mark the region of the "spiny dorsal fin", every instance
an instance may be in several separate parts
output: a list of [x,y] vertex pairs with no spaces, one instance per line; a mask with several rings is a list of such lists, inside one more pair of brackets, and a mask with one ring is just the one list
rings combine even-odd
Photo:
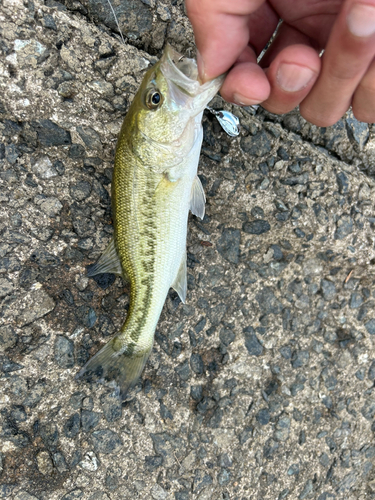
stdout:
[[126,277],[124,277],[119,257],[115,245],[114,238],[112,238],[106,249],[101,256],[97,262],[92,266],[88,269],[87,275],[90,277],[94,276],[98,274],[109,273],[116,274],[122,276],[126,282]]
[[193,182],[191,194],[190,205],[190,209],[193,214],[203,219],[205,212],[205,204],[206,200],[203,188],[200,180],[197,175]]
[[186,299],[187,289],[187,274],[186,257],[186,253],[184,253],[181,262],[177,275],[173,284],[172,283],[172,288],[177,292],[182,302],[185,303]]

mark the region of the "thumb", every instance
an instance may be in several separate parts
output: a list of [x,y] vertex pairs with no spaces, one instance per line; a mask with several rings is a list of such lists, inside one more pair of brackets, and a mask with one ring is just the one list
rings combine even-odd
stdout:
[[250,15],[258,9],[265,0],[186,0],[186,9],[194,30],[198,54],[197,57],[199,74],[202,81],[206,81],[216,77],[228,70],[235,62],[249,42],[249,23]]

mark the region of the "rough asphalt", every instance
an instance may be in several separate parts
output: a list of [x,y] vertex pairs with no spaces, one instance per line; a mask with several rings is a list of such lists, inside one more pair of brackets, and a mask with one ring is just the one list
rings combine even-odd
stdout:
[[120,279],[108,274],[88,280],[85,269],[101,254],[111,235],[110,183],[116,139],[124,115],[145,71],[157,59],[166,40],[185,54],[194,54],[193,36],[181,0],[122,0],[114,4],[127,44],[121,44],[108,6],[93,0],[40,1],[2,0],[0,16],[0,497],[16,500],[131,500],[135,498],[159,500],[302,500],[375,499],[375,267],[374,235],[375,225],[375,127],[356,121],[350,112],[335,126],[323,129],[307,124],[296,111],[280,118],[261,110],[233,108],[216,97],[211,106],[235,111],[241,122],[241,134],[236,140],[225,135],[213,116],[205,115],[200,174],[208,199],[205,220],[190,217],[188,243],[188,297],[185,306],[171,290],[157,329],[154,350],[139,383],[123,404],[113,388],[76,383],[75,373],[122,325],[128,304],[128,291]]

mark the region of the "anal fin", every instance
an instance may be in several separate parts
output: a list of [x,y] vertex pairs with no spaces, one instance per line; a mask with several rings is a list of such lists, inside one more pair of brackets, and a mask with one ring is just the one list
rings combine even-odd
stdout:
[[196,176],[193,182],[192,186],[190,204],[190,209],[193,214],[203,219],[205,214],[205,204],[206,200],[203,187],[200,180],[198,176]]
[[176,277],[172,285],[172,287],[178,294],[182,302],[185,303],[186,299],[187,289],[187,274],[186,255],[186,251],[183,255],[179,269]]
[[123,275],[123,272],[120,260],[117,251],[114,240],[114,238],[112,238],[106,249],[96,263],[89,267],[87,272],[87,276],[92,277],[96,275],[106,273],[110,273],[122,276],[126,279]]

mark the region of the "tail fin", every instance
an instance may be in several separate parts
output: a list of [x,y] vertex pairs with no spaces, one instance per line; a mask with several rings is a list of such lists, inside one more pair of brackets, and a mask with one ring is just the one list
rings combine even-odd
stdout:
[[137,353],[127,354],[121,350],[115,349],[114,344],[116,337],[110,341],[97,353],[89,360],[76,376],[76,379],[81,378],[88,382],[92,382],[96,381],[101,382],[114,382],[119,387],[122,398],[124,398],[130,388],[134,386],[142,372],[151,351],[152,347],[142,352]]

